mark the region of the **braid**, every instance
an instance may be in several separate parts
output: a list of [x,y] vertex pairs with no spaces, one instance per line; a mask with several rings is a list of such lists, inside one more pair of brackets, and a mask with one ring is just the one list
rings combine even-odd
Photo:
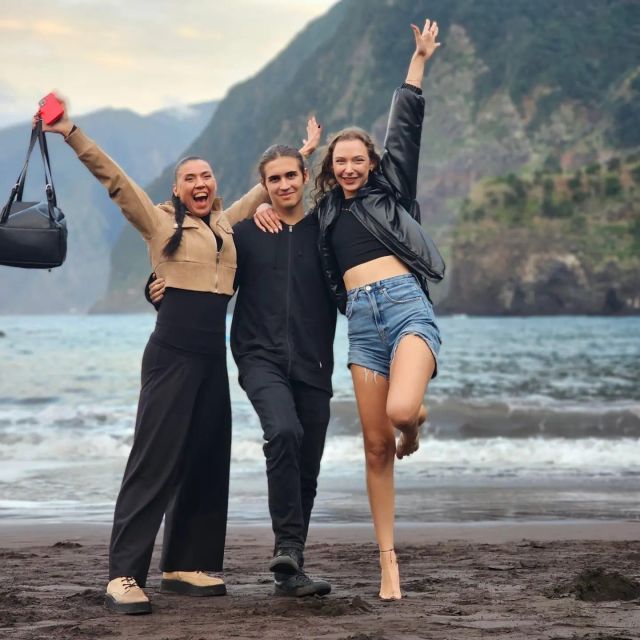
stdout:
[[175,219],[177,224],[177,228],[171,237],[167,242],[163,250],[163,254],[167,257],[172,256],[177,250],[181,242],[183,231],[183,224],[186,213],[186,207],[177,195],[172,195],[172,201],[175,211]]

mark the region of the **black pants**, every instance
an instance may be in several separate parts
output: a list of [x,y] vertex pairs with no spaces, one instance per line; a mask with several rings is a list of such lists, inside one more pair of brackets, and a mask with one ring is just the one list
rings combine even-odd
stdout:
[[288,378],[280,367],[270,362],[252,359],[238,362],[241,382],[260,420],[265,440],[264,449],[267,471],[269,506],[276,547],[293,547],[302,550],[305,546],[310,517],[316,493],[317,482],[330,413],[330,396],[328,392]]
[[142,383],[133,445],[116,505],[110,548],[109,571],[110,579],[122,576],[133,576],[141,586],[145,585],[155,540],[162,518],[166,515],[161,567],[162,571],[221,571],[223,563],[227,514],[231,434],[231,412],[225,352],[200,355],[158,344],[152,337],[145,349],[142,364]]

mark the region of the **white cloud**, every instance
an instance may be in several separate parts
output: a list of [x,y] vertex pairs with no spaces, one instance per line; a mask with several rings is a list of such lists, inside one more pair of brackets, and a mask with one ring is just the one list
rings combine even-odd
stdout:
[[37,36],[54,37],[68,35],[72,35],[74,31],[73,27],[68,24],[61,22],[46,20],[38,20],[34,22],[32,29]]
[[184,103],[204,101],[223,97],[230,86],[254,74],[286,45],[308,21],[323,13],[338,0],[236,0],[233,5],[205,0],[137,0],[24,0],[3,7],[0,19],[0,60],[20,60],[20,65],[3,64],[0,70],[0,86],[10,87],[10,99],[0,104],[0,128],[15,119],[16,113],[24,113],[23,119],[28,119],[39,98],[54,87],[69,97],[75,115],[106,106],[127,107],[144,113],[164,106],[164,96],[170,95]]
[[0,19],[0,32],[23,31],[27,29],[27,24],[25,20],[11,19]]

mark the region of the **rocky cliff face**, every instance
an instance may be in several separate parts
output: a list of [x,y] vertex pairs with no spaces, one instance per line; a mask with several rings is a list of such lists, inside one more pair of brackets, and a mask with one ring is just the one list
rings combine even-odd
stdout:
[[[492,250],[486,259],[458,234],[461,208],[478,181],[511,173],[531,173],[545,166],[568,172],[640,148],[640,39],[636,37],[640,24],[640,4],[624,0],[585,0],[580,3],[519,0],[499,4],[490,0],[373,0],[369,2],[343,0],[322,18],[312,24],[254,78],[231,89],[204,133],[189,149],[211,159],[226,200],[237,198],[255,179],[255,164],[262,150],[276,141],[297,145],[307,114],[316,113],[328,134],[352,123],[371,130],[378,143],[382,143],[392,89],[402,82],[412,48],[407,25],[422,21],[427,14],[438,19],[443,46],[430,65],[424,85],[428,105],[423,137],[418,197],[423,210],[423,224],[436,238],[449,262],[450,277],[432,291],[442,308],[471,313],[487,313],[473,294],[481,282],[468,289],[465,284],[486,260],[496,259],[496,265],[487,264],[482,281],[485,292],[502,292],[501,313],[611,312],[618,303],[602,307],[600,299],[632,300],[634,295],[625,288],[607,294],[606,278],[616,276],[625,280],[626,265],[618,272],[606,265],[617,256],[603,254],[583,268],[587,284],[577,303],[565,287],[566,305],[542,302],[551,277],[543,268],[528,267],[526,282],[506,286],[504,278],[519,271],[519,261],[536,242],[530,228],[514,229],[512,222],[501,230],[501,259]],[[126,229],[114,248],[110,292],[102,308],[132,308],[141,304],[139,292],[149,270],[144,249],[133,230]],[[562,255],[566,240],[586,239],[584,227],[570,224],[558,246]],[[155,199],[163,200],[171,179],[166,172],[150,188]],[[630,312],[636,307],[625,302],[622,306]],[[590,290],[594,299],[587,305]]]
[[540,170],[484,180],[476,184],[463,205],[452,237],[451,252],[453,259],[449,294],[441,307],[449,311],[491,315],[502,314],[640,314],[640,154],[634,153],[623,158],[614,157],[604,164],[592,163],[571,173]]
[[440,306],[441,312],[481,315],[541,315],[574,314],[607,315],[640,313],[639,265],[624,265],[614,258],[597,265],[590,265],[579,253],[568,250],[565,237],[537,237],[530,232],[512,230],[478,240],[456,244],[454,267],[451,274],[450,293]]

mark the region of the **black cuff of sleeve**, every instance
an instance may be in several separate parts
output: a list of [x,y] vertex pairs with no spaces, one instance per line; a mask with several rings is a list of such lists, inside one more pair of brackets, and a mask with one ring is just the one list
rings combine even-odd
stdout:
[[415,93],[419,95],[422,95],[422,89],[411,84],[405,83],[403,83],[401,87],[401,88],[406,89],[408,89]]
[[72,127],[72,128],[66,136],[63,136],[65,141],[79,128],[74,124]]

